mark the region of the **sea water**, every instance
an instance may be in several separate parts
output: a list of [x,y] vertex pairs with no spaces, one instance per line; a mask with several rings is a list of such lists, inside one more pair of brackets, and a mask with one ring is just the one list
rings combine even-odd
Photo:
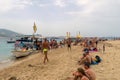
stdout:
[[9,38],[0,38],[0,63],[4,63],[10,61],[11,60],[12,54],[11,52],[14,48],[14,43],[7,43],[7,40],[9,40]]

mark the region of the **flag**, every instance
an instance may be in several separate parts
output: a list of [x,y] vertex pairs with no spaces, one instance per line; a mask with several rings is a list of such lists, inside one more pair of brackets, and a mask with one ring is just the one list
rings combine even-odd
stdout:
[[35,34],[37,30],[37,28],[35,22],[34,21],[34,25],[33,28]]

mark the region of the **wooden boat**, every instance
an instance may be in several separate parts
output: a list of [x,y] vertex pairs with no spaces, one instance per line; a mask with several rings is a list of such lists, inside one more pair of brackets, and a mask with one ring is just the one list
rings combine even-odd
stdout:
[[29,55],[33,52],[28,50],[29,51],[18,51],[14,50],[16,51],[12,51],[14,57],[15,56],[17,58],[24,57]]

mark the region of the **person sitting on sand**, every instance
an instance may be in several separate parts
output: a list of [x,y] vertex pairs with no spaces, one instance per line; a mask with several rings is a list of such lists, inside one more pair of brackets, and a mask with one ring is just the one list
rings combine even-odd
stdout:
[[87,77],[88,75],[89,80],[96,80],[96,76],[94,71],[90,68],[90,64],[87,62],[85,62],[84,65],[85,70]]
[[92,56],[90,55],[88,50],[86,50],[85,53],[82,54],[84,55],[82,59],[81,57],[81,60],[79,62],[80,65],[84,63],[85,62],[87,62],[91,64],[92,62]]
[[74,77],[75,78],[70,80],[89,80],[88,76],[86,74],[84,69],[80,68],[78,68],[76,72],[73,73]]
[[83,55],[78,62],[79,63],[81,63],[84,58],[86,57],[86,53],[83,53]]

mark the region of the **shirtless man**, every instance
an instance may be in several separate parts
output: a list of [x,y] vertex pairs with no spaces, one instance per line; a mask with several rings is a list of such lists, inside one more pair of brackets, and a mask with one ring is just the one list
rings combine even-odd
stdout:
[[71,42],[70,37],[67,41],[67,44],[68,50],[71,50]]
[[45,40],[44,38],[44,42],[42,44],[43,52],[45,56],[44,55],[44,59],[43,63],[45,64],[46,60],[49,61],[47,56],[49,47],[49,43],[46,38]]
[[87,77],[88,75],[89,80],[96,80],[96,76],[94,71],[90,68],[90,64],[88,63],[84,63],[84,66]]
[[84,55],[79,62],[80,65],[84,63],[85,62],[87,62],[91,64],[92,61],[92,57],[89,53],[89,51],[85,51],[85,53],[83,53]]
[[77,71],[73,73],[74,77],[73,79],[72,78],[68,80],[88,80],[89,80],[88,77],[85,72],[84,69],[80,68],[79,67]]
[[91,64],[92,62],[92,57],[89,53],[89,52],[90,51],[86,52],[86,61],[84,62],[87,62]]

